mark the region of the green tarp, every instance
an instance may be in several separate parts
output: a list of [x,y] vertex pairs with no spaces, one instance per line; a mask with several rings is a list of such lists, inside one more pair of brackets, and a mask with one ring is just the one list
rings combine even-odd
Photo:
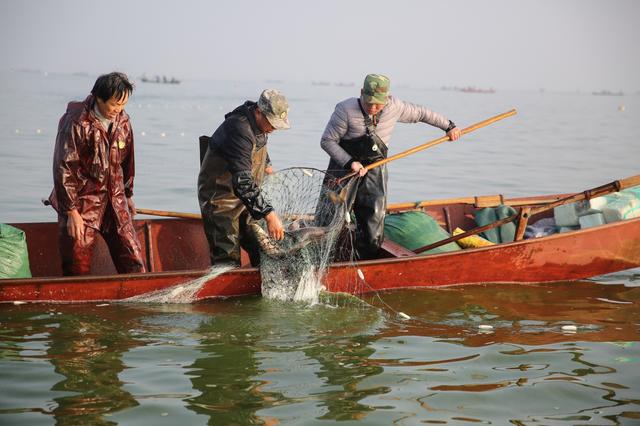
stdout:
[[[385,219],[384,233],[386,238],[410,250],[414,250],[450,237],[450,234],[445,231],[431,216],[419,211],[412,211],[403,213],[387,215]],[[432,249],[422,254],[449,252],[462,249],[454,242]]]
[[[485,208],[474,213],[475,220],[478,226],[483,226],[511,216],[517,213],[515,209],[510,206],[501,205],[494,208]],[[495,243],[505,243],[514,241],[516,229],[514,222],[511,222],[483,232],[480,235],[486,239]]]
[[0,278],[30,278],[31,276],[26,239],[24,232],[21,230],[12,226],[0,223]]

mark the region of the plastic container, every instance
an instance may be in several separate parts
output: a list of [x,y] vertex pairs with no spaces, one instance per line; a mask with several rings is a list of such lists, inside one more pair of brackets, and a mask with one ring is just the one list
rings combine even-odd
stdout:
[[603,213],[595,213],[581,216],[580,215],[579,220],[580,228],[584,229],[587,228],[598,226],[605,224],[605,219]]
[[557,227],[571,227],[579,225],[579,217],[578,213],[581,209],[579,203],[573,203],[569,204],[565,204],[554,208],[554,219]]
[[578,226],[564,226],[558,228],[558,232],[561,233],[570,232],[575,231],[580,229],[580,227]]

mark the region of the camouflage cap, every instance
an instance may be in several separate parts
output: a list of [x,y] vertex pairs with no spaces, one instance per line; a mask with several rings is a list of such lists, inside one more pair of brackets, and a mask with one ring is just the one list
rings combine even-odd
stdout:
[[388,99],[390,84],[389,78],[380,74],[368,74],[365,78],[362,93],[364,101],[370,104],[386,104]]
[[274,128],[279,130],[288,129],[291,127],[288,119],[289,106],[286,97],[277,90],[273,89],[267,89],[262,92],[258,101],[258,106],[269,122]]

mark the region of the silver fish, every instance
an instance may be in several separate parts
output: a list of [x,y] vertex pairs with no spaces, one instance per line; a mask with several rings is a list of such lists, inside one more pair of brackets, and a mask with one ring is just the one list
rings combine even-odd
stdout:
[[303,227],[297,220],[291,223],[285,231],[285,239],[289,239],[288,244],[283,244],[271,238],[263,228],[255,222],[250,225],[256,237],[262,251],[272,257],[283,257],[301,249],[307,246],[310,242],[321,239],[327,234],[327,228],[314,226],[310,227]]

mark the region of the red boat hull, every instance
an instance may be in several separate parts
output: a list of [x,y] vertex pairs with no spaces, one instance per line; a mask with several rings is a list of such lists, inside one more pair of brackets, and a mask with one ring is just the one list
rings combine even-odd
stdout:
[[[328,291],[356,294],[390,289],[495,283],[532,283],[577,280],[640,266],[640,218],[573,232],[489,247],[432,255],[381,259],[355,263],[335,263],[329,269],[325,282]],[[26,301],[33,302],[87,302],[120,300],[185,283],[205,274],[209,266],[207,245],[200,222],[196,220],[146,220],[135,222],[143,246],[150,273],[117,275],[103,242],[97,247],[93,265],[95,275],[82,277],[61,277],[57,248],[57,223],[13,224],[26,232],[33,278],[0,280],[0,302]],[[241,268],[223,274],[207,282],[197,294],[198,299],[260,294],[260,273],[255,268]],[[452,205],[429,207],[429,213],[449,226],[471,226],[468,206]]]

